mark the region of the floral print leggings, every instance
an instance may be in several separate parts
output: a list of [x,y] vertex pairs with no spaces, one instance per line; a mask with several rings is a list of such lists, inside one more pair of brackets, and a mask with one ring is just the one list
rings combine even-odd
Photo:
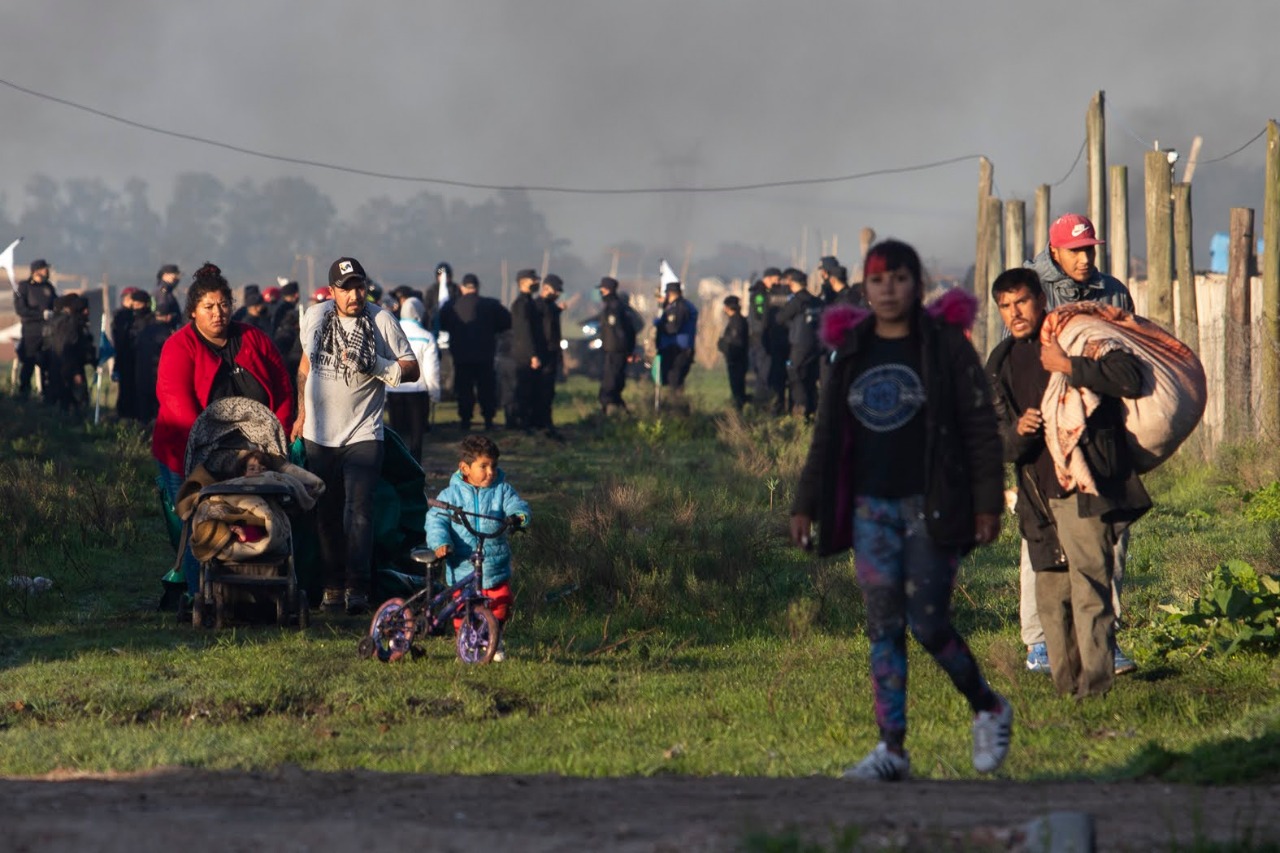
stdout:
[[916,639],[929,652],[969,702],[974,712],[991,709],[997,702],[968,647],[950,621],[950,602],[959,563],[958,552],[935,545],[926,531],[923,495],[897,499],[857,496],[854,523],[855,573],[864,597],[877,725],[886,744],[900,747],[905,739],[907,671],[906,632],[908,625]]

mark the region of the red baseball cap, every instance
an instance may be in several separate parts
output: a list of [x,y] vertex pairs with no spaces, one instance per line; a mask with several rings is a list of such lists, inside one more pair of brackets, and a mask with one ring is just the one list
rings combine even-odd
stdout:
[[1066,214],[1054,221],[1049,230],[1049,245],[1054,248],[1080,249],[1089,246],[1102,244],[1106,241],[1098,240],[1093,223],[1087,218],[1078,214]]

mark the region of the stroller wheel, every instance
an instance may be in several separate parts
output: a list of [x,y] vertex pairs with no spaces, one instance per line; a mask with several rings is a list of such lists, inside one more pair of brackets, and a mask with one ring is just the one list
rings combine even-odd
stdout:
[[414,632],[414,615],[410,609],[406,608],[404,598],[392,598],[382,604],[376,612],[372,620],[369,637],[373,640],[375,654],[379,660],[386,662],[398,660],[409,651]]
[[197,592],[192,599],[191,617],[191,621],[194,628],[200,628],[204,627],[205,605],[203,594]]
[[456,636],[456,645],[459,658],[466,664],[482,664],[490,662],[497,650],[499,631],[498,621],[487,606],[477,605],[466,609]]

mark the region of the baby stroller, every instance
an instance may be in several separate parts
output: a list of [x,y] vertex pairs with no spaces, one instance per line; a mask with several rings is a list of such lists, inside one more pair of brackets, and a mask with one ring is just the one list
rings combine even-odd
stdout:
[[[305,591],[299,587],[294,558],[294,540],[290,515],[312,509],[324,488],[322,480],[290,462],[283,428],[268,408],[247,398],[235,397],[215,401],[198,417],[189,437],[184,466],[187,479],[179,492],[176,508],[184,523],[184,536],[200,565],[199,582],[192,604],[192,625],[222,629],[233,605],[248,607],[274,603],[276,624],[285,625],[294,622],[302,629],[309,625],[309,605]],[[254,476],[237,476],[242,458],[255,449],[267,455],[267,470]],[[241,538],[245,529],[255,530],[254,537]]]

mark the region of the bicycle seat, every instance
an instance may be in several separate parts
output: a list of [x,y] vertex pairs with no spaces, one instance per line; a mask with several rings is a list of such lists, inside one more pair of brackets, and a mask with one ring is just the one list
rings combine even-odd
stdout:
[[429,547],[424,545],[413,548],[410,553],[410,558],[417,562],[429,565],[436,563],[441,559],[436,556],[434,550]]

